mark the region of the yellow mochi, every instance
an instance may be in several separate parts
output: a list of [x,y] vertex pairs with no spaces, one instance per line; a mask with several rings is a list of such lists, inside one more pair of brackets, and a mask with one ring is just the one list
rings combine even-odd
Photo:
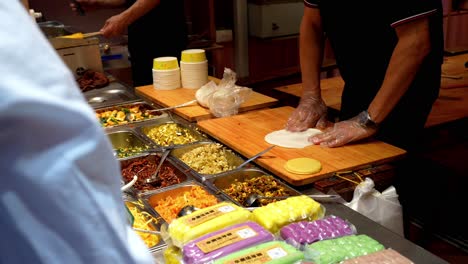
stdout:
[[316,173],[320,171],[322,167],[320,161],[314,159],[308,158],[294,158],[296,159],[291,159],[286,162],[284,168],[289,172],[297,174],[311,174]]

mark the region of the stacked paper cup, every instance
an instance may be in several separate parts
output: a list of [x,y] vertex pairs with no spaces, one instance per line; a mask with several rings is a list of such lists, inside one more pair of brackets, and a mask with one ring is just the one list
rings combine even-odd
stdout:
[[175,57],[158,57],[153,60],[153,84],[155,89],[162,90],[170,90],[182,87],[181,86],[181,80],[180,69],[178,63],[178,59]]
[[181,71],[182,87],[192,89],[197,89],[204,85],[208,82],[208,63],[204,49],[189,49],[182,51],[180,65]]

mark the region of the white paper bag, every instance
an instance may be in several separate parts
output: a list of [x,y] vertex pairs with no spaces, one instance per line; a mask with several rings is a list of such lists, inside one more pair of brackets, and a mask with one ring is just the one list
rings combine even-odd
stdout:
[[374,189],[374,183],[371,178],[367,178],[355,188],[353,198],[349,203],[345,203],[345,205],[393,231],[403,236],[403,216],[401,204],[399,203],[398,196],[395,188],[392,185],[381,193]]

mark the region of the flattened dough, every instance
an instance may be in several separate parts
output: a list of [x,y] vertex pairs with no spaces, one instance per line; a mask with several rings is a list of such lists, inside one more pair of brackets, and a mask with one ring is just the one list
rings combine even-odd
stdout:
[[308,158],[294,158],[296,159],[292,159],[288,160],[284,166],[284,168],[288,171],[292,173],[299,174],[311,174],[316,173],[320,171],[322,167],[320,161],[314,159]]
[[314,128],[310,128],[306,130],[301,132],[294,132],[288,131],[284,129],[275,131],[270,133],[265,136],[265,141],[271,144],[287,148],[302,148],[314,144],[306,140],[311,136],[316,135],[322,133],[322,131]]

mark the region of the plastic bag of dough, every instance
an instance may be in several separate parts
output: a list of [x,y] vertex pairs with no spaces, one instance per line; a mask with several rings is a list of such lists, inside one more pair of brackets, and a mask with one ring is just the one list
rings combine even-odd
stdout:
[[381,193],[374,189],[374,183],[371,178],[367,178],[355,188],[353,198],[350,203],[345,203],[345,205],[393,231],[403,236],[403,220],[402,207],[399,202],[397,193],[394,187],[392,185]]
[[211,81],[198,89],[195,95],[199,104],[210,109],[210,111],[214,116],[219,117],[229,116],[237,114],[240,105],[247,100],[251,93],[252,89],[235,85],[236,79],[236,73],[229,68],[225,68],[222,80],[220,82],[218,86],[212,81]]

